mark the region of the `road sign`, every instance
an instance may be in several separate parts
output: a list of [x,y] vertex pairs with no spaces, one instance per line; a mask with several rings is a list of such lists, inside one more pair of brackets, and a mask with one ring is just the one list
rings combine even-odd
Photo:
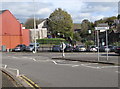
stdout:
[[[100,24],[98,24],[98,27],[95,27],[96,32],[97,30],[97,34],[98,46],[98,62],[99,60],[99,31],[102,32],[106,31],[106,44],[108,50],[108,37],[107,32],[107,31],[109,28],[108,24],[104,23]],[[107,49],[107,62],[108,60],[108,51]]]
[[95,30],[108,30],[110,28],[108,27],[95,27]]

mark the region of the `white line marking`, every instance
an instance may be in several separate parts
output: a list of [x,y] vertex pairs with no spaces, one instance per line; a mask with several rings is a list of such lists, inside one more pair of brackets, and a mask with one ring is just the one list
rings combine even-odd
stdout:
[[74,65],[71,67],[76,67],[80,65]]
[[120,67],[120,66],[103,66],[100,68],[109,68]]
[[89,68],[100,69],[102,68],[98,67],[89,66],[85,64],[81,64],[81,66],[88,67]]
[[120,73],[120,71],[116,71],[114,72]]
[[53,60],[51,61],[55,64],[57,64],[57,62]]
[[17,59],[19,58],[17,57],[11,57]]
[[35,61],[37,60],[33,58],[33,61]]

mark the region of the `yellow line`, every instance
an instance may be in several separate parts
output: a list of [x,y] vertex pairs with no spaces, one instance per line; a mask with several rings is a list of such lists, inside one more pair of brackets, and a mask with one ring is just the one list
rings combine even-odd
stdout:
[[25,76],[24,75],[22,76],[28,80],[37,87],[41,89],[40,87],[31,80]]
[[31,84],[20,76],[20,78],[24,80],[29,86],[35,89]]
[[[21,79],[25,78],[24,80],[27,82],[27,85],[29,83],[29,85],[32,85],[28,82],[26,80],[30,81],[34,85],[40,89],[42,89],[36,84],[33,81],[26,77],[26,76],[22,75],[23,78]],[[27,79],[25,80],[25,79]],[[33,86],[32,87],[33,87]]]

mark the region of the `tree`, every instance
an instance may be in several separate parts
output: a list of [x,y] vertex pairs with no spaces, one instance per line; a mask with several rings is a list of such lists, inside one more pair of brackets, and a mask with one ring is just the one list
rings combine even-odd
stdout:
[[86,37],[88,34],[88,30],[93,30],[94,28],[94,24],[88,20],[86,19],[85,18],[82,22],[81,26],[81,30],[80,34],[82,38]]
[[71,17],[70,14],[69,14],[65,11],[64,11],[60,8],[56,9],[52,14],[51,12],[51,15],[49,16],[48,23],[49,32],[50,30],[53,36],[54,34],[57,38],[58,33],[60,33],[60,34],[65,36],[66,37],[73,37],[73,29],[72,31],[73,26],[73,22]]
[[[31,18],[27,19],[27,20],[24,25],[26,28],[27,29],[33,29],[34,28],[34,18]],[[36,29],[38,25],[38,24],[42,22],[44,20],[42,19],[37,19],[35,20],[36,22]]]

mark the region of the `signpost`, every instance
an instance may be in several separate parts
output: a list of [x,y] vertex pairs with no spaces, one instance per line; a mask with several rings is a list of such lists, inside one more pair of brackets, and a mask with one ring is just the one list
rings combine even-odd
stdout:
[[107,62],[108,60],[108,39],[107,30],[109,29],[108,24],[102,23],[104,24],[99,24],[98,27],[95,27],[96,32],[97,30],[97,34],[98,46],[98,62],[99,60],[99,31],[106,31],[106,41],[107,53]]

